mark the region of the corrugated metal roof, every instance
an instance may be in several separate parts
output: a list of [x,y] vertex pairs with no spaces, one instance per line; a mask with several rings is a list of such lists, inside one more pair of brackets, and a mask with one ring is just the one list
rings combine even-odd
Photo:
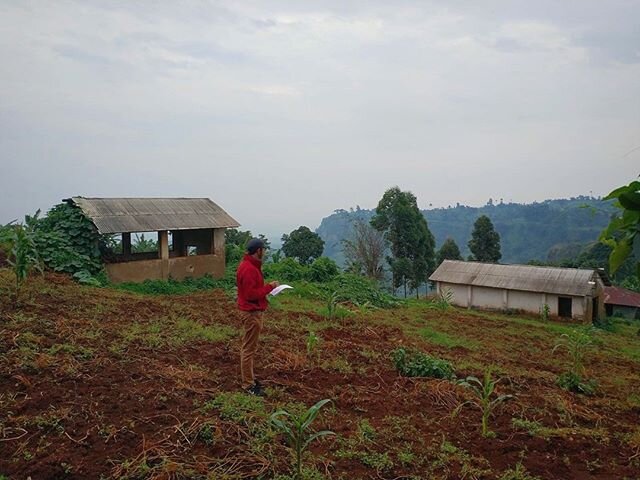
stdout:
[[605,295],[604,300],[606,304],[634,307],[640,308],[640,293],[635,292],[619,287],[608,286],[604,288]]
[[430,277],[430,280],[448,283],[481,286],[503,289],[577,296],[591,295],[595,286],[589,282],[601,281],[595,270],[564,268],[531,266],[527,265],[504,265],[445,260]]
[[94,198],[74,197],[69,200],[79,206],[87,217],[93,222],[101,234],[170,230],[206,229],[213,228],[233,228],[238,227],[239,223],[220,207],[208,198]]

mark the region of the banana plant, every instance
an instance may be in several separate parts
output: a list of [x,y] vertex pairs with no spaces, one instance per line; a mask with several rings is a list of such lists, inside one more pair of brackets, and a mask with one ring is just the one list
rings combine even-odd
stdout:
[[493,381],[490,369],[486,370],[482,382],[477,377],[469,376],[465,379],[457,381],[457,384],[465,387],[471,390],[474,394],[476,398],[474,400],[466,402],[459,406],[454,413],[456,413],[467,404],[472,404],[478,407],[482,413],[482,435],[485,437],[490,437],[494,435],[488,428],[489,418],[495,408],[503,402],[512,398],[512,395],[500,395],[492,399],[495,390],[495,386],[499,383],[500,379]]
[[332,400],[325,399],[318,402],[304,413],[300,415],[293,415],[285,410],[280,410],[273,413],[270,417],[270,422],[283,434],[289,446],[293,451],[295,458],[295,479],[302,479],[302,457],[311,442],[322,437],[330,435],[335,435],[335,433],[327,430],[312,433],[310,429],[311,424],[316,418],[321,408],[326,404]]

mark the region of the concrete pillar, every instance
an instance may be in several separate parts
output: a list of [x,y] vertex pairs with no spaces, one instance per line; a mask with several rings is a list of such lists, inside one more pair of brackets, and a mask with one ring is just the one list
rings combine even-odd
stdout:
[[471,308],[473,299],[472,285],[468,285],[467,292],[467,308]]
[[508,296],[508,291],[506,288],[503,292],[503,307],[506,311],[509,307]]
[[169,260],[168,237],[168,231],[158,231],[158,245],[161,264],[162,279],[167,280],[169,277]]
[[131,255],[131,233],[127,232],[128,233],[122,233],[122,245],[123,249],[122,253],[125,257]]
[[220,255],[224,257],[225,255],[225,229],[213,229],[212,249],[212,253],[216,255]]
[[[583,322],[587,322],[592,321],[593,317],[593,307],[592,298],[590,297],[584,297],[583,300],[583,319],[582,317]],[[572,310],[572,315],[575,315],[573,311]]]

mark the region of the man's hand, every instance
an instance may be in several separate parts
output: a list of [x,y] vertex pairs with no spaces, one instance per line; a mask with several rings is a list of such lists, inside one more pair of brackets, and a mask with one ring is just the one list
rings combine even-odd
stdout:
[[268,284],[275,288],[276,288],[281,284],[277,281],[273,281]]

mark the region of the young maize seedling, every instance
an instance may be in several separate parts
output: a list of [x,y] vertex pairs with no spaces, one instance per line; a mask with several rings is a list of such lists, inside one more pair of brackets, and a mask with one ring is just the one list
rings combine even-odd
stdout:
[[471,376],[457,382],[458,384],[470,389],[475,394],[476,400],[466,402],[459,406],[453,414],[457,414],[464,405],[470,403],[477,406],[482,411],[482,435],[485,437],[491,437],[495,435],[490,431],[488,426],[489,418],[495,408],[501,403],[514,397],[511,395],[500,395],[492,399],[496,384],[501,380],[493,381],[491,377],[491,371],[486,369],[483,381],[480,381],[477,377]]
[[330,435],[335,435],[335,433],[327,430],[311,433],[310,426],[317,416],[321,408],[326,404],[332,400],[325,399],[318,402],[303,414],[299,415],[293,415],[284,410],[279,410],[271,415],[270,420],[273,425],[284,434],[286,440],[289,446],[293,451],[295,458],[295,479],[302,479],[302,457],[311,442],[319,438]]
[[307,337],[306,344],[307,356],[311,356],[316,350],[321,340],[321,339],[314,331],[310,330],[308,335]]

